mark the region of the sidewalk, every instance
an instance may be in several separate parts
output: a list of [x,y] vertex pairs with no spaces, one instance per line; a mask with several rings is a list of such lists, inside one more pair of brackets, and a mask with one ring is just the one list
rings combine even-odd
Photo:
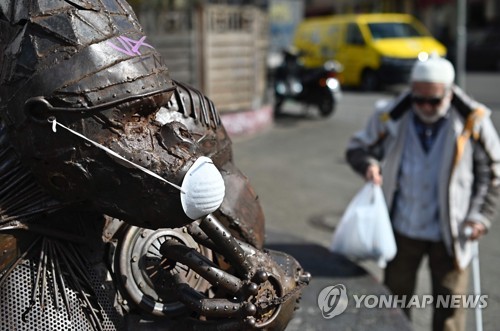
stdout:
[[273,108],[271,104],[263,104],[260,108],[243,111],[223,113],[221,115],[221,119],[230,137],[233,138],[253,135],[262,131],[270,127],[274,121]]

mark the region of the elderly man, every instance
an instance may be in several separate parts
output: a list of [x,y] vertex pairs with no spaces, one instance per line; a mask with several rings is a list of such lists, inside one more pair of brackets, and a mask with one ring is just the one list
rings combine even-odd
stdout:
[[[397,255],[388,265],[385,271],[385,283],[392,292],[400,297],[406,295],[407,303],[414,291],[417,271],[423,257],[427,255],[431,273],[433,294],[436,302],[437,296],[467,293],[468,267],[471,257],[471,240],[477,240],[486,233],[493,218],[499,195],[500,157],[500,140],[489,116],[490,112],[485,106],[472,100],[454,85],[454,68],[450,62],[432,54],[427,61],[417,61],[412,70],[410,80],[410,90],[405,92],[394,101],[376,110],[364,129],[356,133],[349,142],[346,154],[349,164],[366,179],[382,186],[390,213],[398,249]],[[435,307],[432,330],[465,330],[465,315],[463,310],[446,307]],[[468,226],[472,235],[466,236],[464,230]],[[410,309],[404,309],[408,317]]]

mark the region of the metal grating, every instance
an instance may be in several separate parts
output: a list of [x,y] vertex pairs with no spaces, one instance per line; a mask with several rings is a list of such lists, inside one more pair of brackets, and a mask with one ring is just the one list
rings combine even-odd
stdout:
[[[92,331],[96,330],[88,318],[75,291],[68,287],[65,291],[68,298],[70,315],[69,317],[60,292],[53,291],[54,283],[51,274],[47,272],[47,290],[43,299],[39,291],[31,309],[30,305],[32,292],[32,285],[36,276],[36,270],[35,265],[26,260],[16,267],[8,277],[0,290],[0,331],[7,331],[59,330]],[[106,294],[103,287],[95,289],[104,313],[104,319],[101,323],[102,331],[114,331],[118,329],[115,325],[117,315],[112,306],[106,298]],[[113,316],[115,323],[108,317]],[[58,302],[57,309],[54,301]],[[93,283],[96,277],[92,277]]]

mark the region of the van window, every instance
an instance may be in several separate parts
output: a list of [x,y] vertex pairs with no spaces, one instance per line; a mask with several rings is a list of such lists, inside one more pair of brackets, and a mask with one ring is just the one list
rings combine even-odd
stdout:
[[316,29],[312,31],[310,35],[310,41],[314,44],[319,44],[320,42],[320,34],[318,30]]
[[419,37],[423,36],[415,27],[407,23],[399,22],[386,22],[382,23],[369,23],[368,26],[372,36],[373,40],[388,38],[398,38]]
[[357,24],[350,23],[347,27],[346,43],[349,44],[360,45],[364,45],[364,40],[360,30]]
[[337,25],[332,25],[328,30],[327,35],[328,33],[328,39],[330,42],[333,48],[337,48],[339,44],[340,38],[337,37],[340,35],[340,27]]

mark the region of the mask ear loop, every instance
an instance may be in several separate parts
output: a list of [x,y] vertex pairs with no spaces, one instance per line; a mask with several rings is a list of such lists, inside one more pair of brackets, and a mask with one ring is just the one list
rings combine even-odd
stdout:
[[182,193],[185,194],[181,187],[173,183],[168,181],[157,174],[127,159],[108,148],[98,143],[75,131],[69,128],[58,122],[54,116],[52,116],[47,119],[52,125],[52,130],[55,134],[57,131],[57,126],[59,126],[73,134],[79,137],[92,144],[98,148],[113,156],[142,171],[149,175],[153,176],[153,177],[162,181],[163,182],[168,184],[177,189]]

